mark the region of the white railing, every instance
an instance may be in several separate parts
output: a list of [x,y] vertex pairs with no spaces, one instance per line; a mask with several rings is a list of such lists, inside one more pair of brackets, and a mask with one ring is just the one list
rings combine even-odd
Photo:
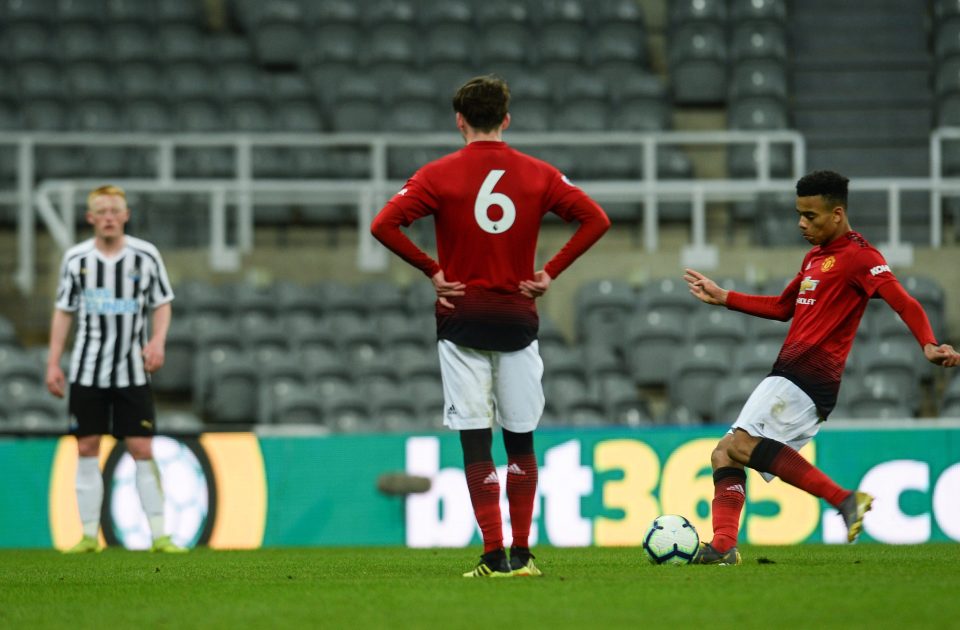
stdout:
[[[25,293],[32,290],[35,280],[34,222],[38,216],[62,249],[74,243],[77,196],[107,181],[120,185],[131,192],[208,193],[211,232],[210,265],[215,270],[237,269],[241,254],[250,250],[253,242],[253,204],[286,204],[309,199],[329,203],[356,204],[360,240],[356,263],[363,270],[381,270],[387,265],[386,251],[370,237],[366,228],[381,205],[404,182],[387,179],[388,150],[420,146],[457,148],[463,143],[455,133],[437,134],[126,134],[52,133],[25,134],[0,133],[0,147],[17,146],[17,189],[0,192],[0,202],[18,204],[18,268],[15,282]],[[538,134],[508,132],[506,139],[512,146],[606,146],[635,147],[642,157],[643,173],[639,180],[577,182],[599,202],[638,202],[643,204],[643,244],[647,251],[656,251],[659,245],[657,205],[663,200],[687,200],[691,202],[692,238],[682,253],[684,264],[697,264],[705,268],[717,265],[717,251],[706,238],[706,202],[748,199],[760,192],[789,190],[805,169],[805,147],[802,135],[792,131],[713,131],[705,132]],[[366,147],[370,158],[370,178],[358,180],[271,180],[252,177],[252,153],[256,147]],[[62,146],[107,147],[134,147],[156,152],[156,176],[141,179],[109,178],[35,181],[37,149]],[[753,145],[757,152],[758,172],[755,178],[744,180],[663,180],[657,178],[657,159],[661,146],[704,147],[705,146]],[[227,179],[199,179],[178,177],[175,163],[178,148],[227,147],[233,151],[234,176]],[[770,145],[790,145],[793,173],[790,180],[775,180],[770,175]],[[238,229],[236,242],[229,244],[226,231],[228,208],[235,207]]]

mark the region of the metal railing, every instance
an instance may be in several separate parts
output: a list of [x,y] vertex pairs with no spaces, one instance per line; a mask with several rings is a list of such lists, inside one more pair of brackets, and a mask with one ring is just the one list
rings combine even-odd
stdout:
[[[30,292],[35,284],[35,221],[38,216],[61,249],[74,243],[77,196],[108,181],[122,186],[130,192],[163,193],[195,192],[209,194],[210,242],[210,266],[216,270],[237,269],[242,255],[253,247],[253,202],[266,205],[294,203],[304,198],[356,205],[360,239],[356,261],[361,270],[382,270],[387,264],[386,251],[370,237],[366,228],[381,205],[404,181],[388,179],[387,158],[390,150],[414,147],[448,147],[453,150],[463,145],[457,134],[209,134],[61,133],[48,132],[25,134],[0,133],[0,148],[14,146],[17,150],[16,189],[0,191],[0,202],[18,205],[18,267],[15,280],[21,291]],[[642,178],[634,180],[576,182],[600,202],[640,202],[643,207],[643,245],[647,251],[656,251],[659,245],[657,205],[664,200],[686,200],[691,202],[692,238],[683,251],[685,264],[716,265],[717,250],[706,241],[706,202],[748,199],[760,192],[788,190],[805,169],[805,145],[801,134],[791,131],[707,131],[697,132],[627,133],[507,133],[507,141],[517,148],[556,146],[572,147],[609,146],[636,148],[642,159]],[[105,177],[36,181],[37,150],[66,146],[136,148],[156,152],[156,175],[146,178]],[[257,179],[253,173],[253,151],[259,147],[304,148],[365,147],[370,157],[369,179]],[[728,147],[734,145],[753,145],[758,164],[756,178],[743,180],[666,180],[657,178],[658,155],[663,147]],[[233,151],[233,177],[218,179],[177,177],[177,154],[180,149],[225,147]],[[770,152],[773,145],[790,146],[793,175],[789,180],[777,180],[770,176]],[[238,228],[236,242],[228,242],[226,226],[229,209],[234,208]]]

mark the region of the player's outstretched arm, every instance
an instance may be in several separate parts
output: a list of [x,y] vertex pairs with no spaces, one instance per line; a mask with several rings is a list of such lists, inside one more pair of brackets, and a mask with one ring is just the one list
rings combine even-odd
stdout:
[[925,357],[932,363],[944,367],[955,367],[960,365],[960,354],[950,344],[926,344],[923,349]]
[[716,305],[726,305],[727,302],[728,290],[722,288],[709,278],[693,269],[685,269],[684,279],[687,283],[691,293],[696,297],[707,304]]

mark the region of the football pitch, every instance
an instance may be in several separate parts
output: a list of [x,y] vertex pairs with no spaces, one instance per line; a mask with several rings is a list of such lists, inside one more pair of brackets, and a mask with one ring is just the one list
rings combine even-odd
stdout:
[[811,628],[815,627],[936,628],[960,627],[960,545],[943,543],[918,546],[853,545],[842,546],[742,547],[745,563],[741,567],[648,565],[637,548],[542,548],[537,551],[544,578],[464,579],[459,575],[474,565],[480,549],[327,548],[218,551],[203,549],[179,556],[109,550],[97,555],[65,556],[53,551],[0,551],[0,628],[15,628],[441,628],[545,627],[552,628]]

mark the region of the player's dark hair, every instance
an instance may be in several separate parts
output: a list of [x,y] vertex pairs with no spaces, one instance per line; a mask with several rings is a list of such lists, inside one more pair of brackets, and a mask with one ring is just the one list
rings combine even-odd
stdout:
[[453,98],[452,103],[454,111],[461,114],[469,125],[480,132],[490,132],[500,126],[508,112],[510,97],[510,91],[508,86],[502,78],[492,74],[472,78],[459,88]]
[[810,173],[801,178],[796,185],[797,197],[822,196],[832,207],[837,205],[847,208],[848,188],[849,179],[839,173],[828,170],[819,170]]

